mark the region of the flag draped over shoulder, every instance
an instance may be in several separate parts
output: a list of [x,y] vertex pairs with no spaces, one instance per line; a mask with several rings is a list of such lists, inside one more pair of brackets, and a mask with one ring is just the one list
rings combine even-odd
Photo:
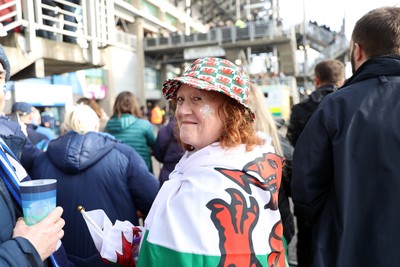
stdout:
[[116,221],[113,225],[112,223],[103,210],[99,209],[85,212],[83,208],[79,207],[79,210],[83,216],[95,245],[102,258],[113,266],[121,266],[134,267],[136,263],[139,246],[142,234],[142,227],[134,225],[128,221]]
[[284,246],[282,239],[283,231],[278,205],[278,192],[280,185],[283,160],[273,153],[273,148],[268,145],[256,148],[248,153],[244,146],[224,151],[217,143],[195,152],[186,152],[170,176],[170,180],[166,182],[160,190],[145,221],[145,233],[141,244],[138,262],[138,267],[158,267],[165,266],[184,267],[233,266],[249,267],[262,266],[285,267],[287,263]]

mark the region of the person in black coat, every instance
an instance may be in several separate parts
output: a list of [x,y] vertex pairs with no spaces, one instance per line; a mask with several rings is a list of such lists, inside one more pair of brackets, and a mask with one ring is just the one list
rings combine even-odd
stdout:
[[337,90],[341,86],[342,86],[345,80],[345,67],[343,63],[337,60],[332,60],[330,59],[319,62],[315,67],[314,72],[315,77],[314,81],[316,90],[305,99],[291,108],[291,113],[286,137],[294,148],[298,138],[305,126],[311,116],[325,96]]
[[[301,133],[311,116],[325,96],[333,92],[342,85],[345,79],[345,68],[343,63],[337,60],[324,60],[317,64],[314,70],[315,74],[315,84],[316,90],[309,95],[306,99],[292,107],[290,119],[287,131],[287,139],[294,148]],[[307,221],[307,216],[303,214],[297,209],[296,205],[294,205],[294,215],[296,216],[297,224],[297,258],[299,267],[305,267],[310,266],[311,260],[311,243],[312,229],[310,225]]]
[[339,90],[325,97],[306,125],[296,144],[293,158],[292,193],[292,199],[299,212],[306,215],[312,229],[311,266],[398,266],[400,261],[399,249],[400,245],[400,215],[399,211],[400,194],[399,164],[400,154],[400,129],[399,125],[400,104],[400,7],[379,7],[368,12],[356,22],[350,44],[350,51],[353,74]]

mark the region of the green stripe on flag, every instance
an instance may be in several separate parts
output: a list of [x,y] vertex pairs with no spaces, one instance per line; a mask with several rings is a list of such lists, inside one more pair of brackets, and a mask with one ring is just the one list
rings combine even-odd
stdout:
[[[200,267],[207,267],[218,266],[221,256],[212,256],[178,252],[174,250],[163,247],[164,246],[155,245],[147,241],[148,232],[147,230],[143,237],[144,239],[140,249],[138,260],[137,267],[145,267],[166,266],[182,267],[180,266],[189,267],[193,266]],[[267,259],[267,255],[263,256],[257,256],[257,257],[263,266],[268,266]]]

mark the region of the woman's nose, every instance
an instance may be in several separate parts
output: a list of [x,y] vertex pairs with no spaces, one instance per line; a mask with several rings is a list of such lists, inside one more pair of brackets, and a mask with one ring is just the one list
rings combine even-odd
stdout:
[[183,103],[177,106],[177,114],[184,115],[186,114],[190,114],[192,110],[191,106],[190,101],[183,101]]

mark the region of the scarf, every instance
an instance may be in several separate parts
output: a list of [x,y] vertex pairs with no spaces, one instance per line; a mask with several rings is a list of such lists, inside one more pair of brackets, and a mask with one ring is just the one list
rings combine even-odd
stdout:
[[[20,187],[20,182],[31,180],[25,170],[21,165],[15,155],[5,143],[3,139],[0,138],[0,174],[11,195],[15,200],[21,208]],[[60,266],[54,255],[50,255],[50,259],[54,267],[58,267]]]

